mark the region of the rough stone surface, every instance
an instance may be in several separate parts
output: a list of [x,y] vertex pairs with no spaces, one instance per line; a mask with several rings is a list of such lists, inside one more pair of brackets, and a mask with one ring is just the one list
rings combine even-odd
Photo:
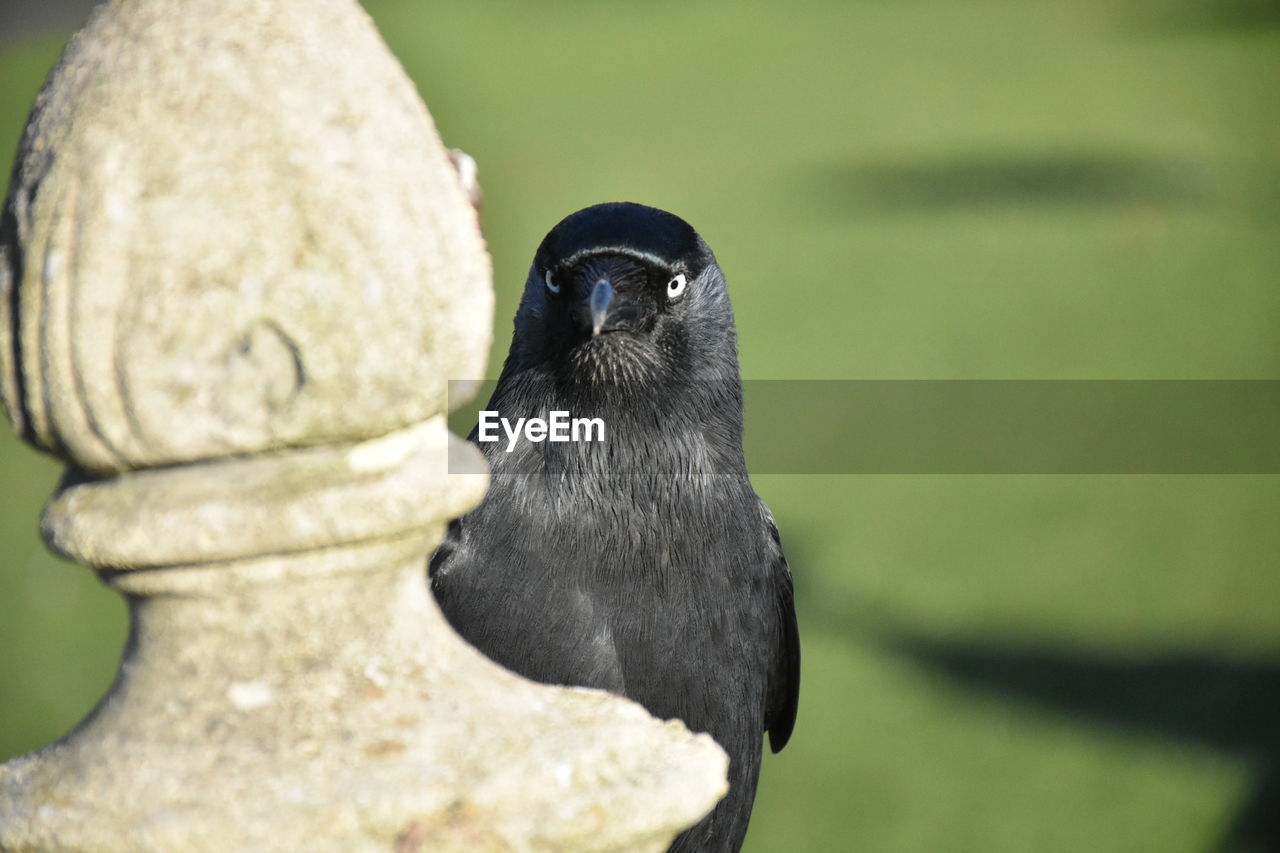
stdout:
[[709,738],[651,718],[636,704],[598,692],[534,685],[490,663],[451,632],[426,589],[423,564],[447,521],[477,503],[487,483],[482,460],[444,424],[447,378],[481,375],[492,307],[488,264],[473,209],[414,90],[354,0],[110,0],[74,41],[38,101],[24,137],[0,230],[0,386],[7,411],[26,439],[68,460],[68,474],[41,520],[50,547],[94,567],[129,599],[132,626],[116,683],[88,719],[58,743],[0,767],[0,850],[200,851],[659,851],[724,795],[727,759]]
[[487,352],[492,305],[488,263],[469,200],[415,90],[364,14],[350,1],[280,2],[236,0],[118,0],[103,6],[69,47],[33,109],[13,176],[0,267],[18,289],[17,316],[0,318],[15,356],[4,371],[3,396],[11,417],[40,447],[71,454],[85,469],[112,472],[301,444],[367,438],[423,420],[446,409],[445,379],[469,377]]
[[598,692],[541,687],[503,671],[448,633],[422,580],[423,550],[443,532],[438,528],[403,539],[197,568],[123,573],[114,582],[133,594],[131,648],[112,693],[80,729],[43,752],[0,766],[0,850],[225,851],[229,850],[332,851],[662,851],[679,829],[699,819],[725,789],[725,756],[706,735],[692,736],[678,723],[659,723],[632,703]]

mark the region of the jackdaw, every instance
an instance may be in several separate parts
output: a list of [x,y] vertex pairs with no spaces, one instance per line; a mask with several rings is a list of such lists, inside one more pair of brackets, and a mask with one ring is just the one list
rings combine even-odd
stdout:
[[772,514],[749,483],[742,447],[743,412],[734,323],[723,273],[707,245],[690,225],[668,212],[628,202],[588,207],[565,218],[542,240],[527,279],[508,357],[487,408],[513,424],[559,411],[604,422],[603,441],[477,441],[493,473],[489,491],[480,506],[455,522],[429,562],[430,586],[448,621],[462,636],[497,663],[539,682],[600,688],[630,697],[659,718],[680,718],[691,730],[709,733],[730,755],[730,791],[709,815],[677,838],[671,851],[739,851],[755,798],[764,731],[775,753],[788,742],[796,716],[800,655],[791,576]]

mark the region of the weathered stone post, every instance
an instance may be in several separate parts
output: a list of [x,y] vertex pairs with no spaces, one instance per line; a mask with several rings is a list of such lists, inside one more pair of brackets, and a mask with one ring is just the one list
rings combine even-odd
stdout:
[[132,627],[116,683],[91,716],[59,743],[0,767],[0,850],[582,850],[657,850],[709,809],[725,790],[725,757],[708,738],[648,717],[637,705],[599,693],[534,685],[491,664],[451,633],[425,590],[424,561],[449,519],[475,504],[486,485],[481,461],[444,426],[447,378],[480,375],[490,336],[489,265],[474,216],[422,103],[355,0],[110,0],[73,41],[38,100],[23,139],[0,231],[0,352],[5,406],[25,439],[67,461],[68,473],[41,522],[51,547],[95,568],[129,599]]

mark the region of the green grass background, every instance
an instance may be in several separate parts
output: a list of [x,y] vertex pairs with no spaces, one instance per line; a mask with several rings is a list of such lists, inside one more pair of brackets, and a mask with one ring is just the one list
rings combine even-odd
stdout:
[[[523,276],[541,235],[564,214],[595,201],[629,199],[676,210],[704,233],[727,271],[738,318],[744,375],[750,379],[1280,378],[1280,6],[1271,0],[957,2],[953,0],[554,2],[503,0],[386,1],[369,8],[431,108],[444,138],[479,160],[498,299],[492,372],[499,368]],[[1199,851],[1217,848],[1245,809],[1280,809],[1280,478],[1264,476],[767,476],[756,483],[777,514],[796,577],[805,657],[800,717],[792,745],[766,762],[749,851]],[[125,633],[124,608],[87,570],[54,560],[37,540],[36,521],[58,468],[7,436],[0,440],[0,759],[32,749],[67,731],[108,687]],[[8,163],[32,98],[66,36],[0,45],[0,159]],[[751,411],[750,424],[789,412]]]

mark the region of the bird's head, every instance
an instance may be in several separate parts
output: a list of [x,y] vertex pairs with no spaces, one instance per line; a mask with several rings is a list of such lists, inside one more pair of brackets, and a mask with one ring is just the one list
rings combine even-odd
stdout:
[[736,352],[732,315],[723,275],[709,247],[692,227],[675,215],[635,203],[605,203],[586,208],[567,216],[546,235],[535,255],[516,320],[508,370],[543,366],[561,378],[577,382],[618,384],[633,387],[713,377],[737,379]]

